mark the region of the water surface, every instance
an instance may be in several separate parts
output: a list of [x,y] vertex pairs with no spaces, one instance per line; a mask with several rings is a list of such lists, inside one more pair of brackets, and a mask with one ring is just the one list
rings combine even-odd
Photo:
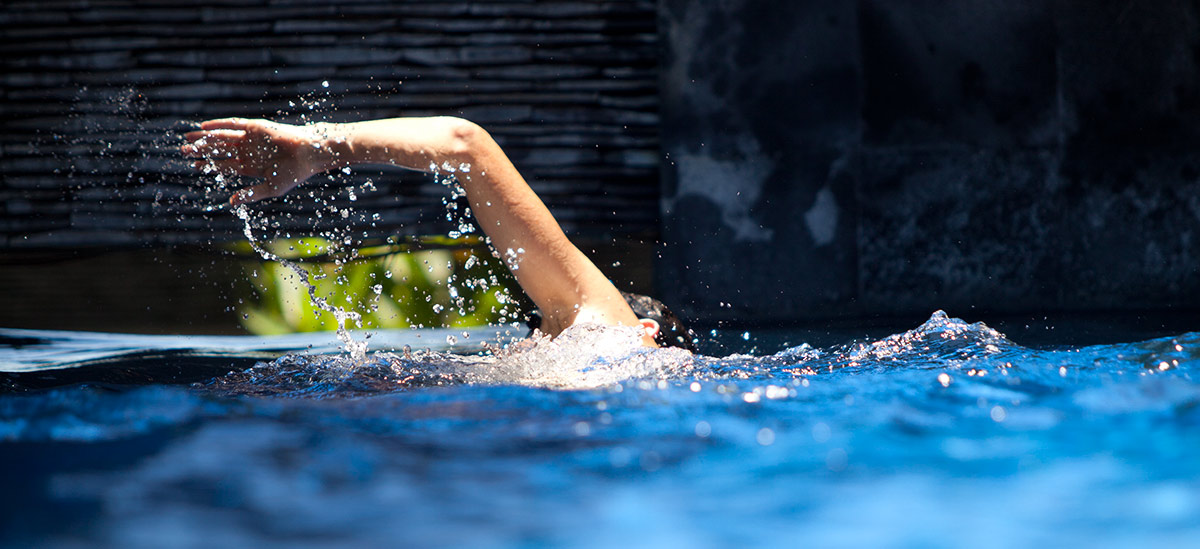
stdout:
[[965,323],[938,313],[920,326],[891,336],[834,345],[778,347],[741,354],[709,358],[675,350],[639,351],[622,343],[628,334],[589,329],[528,348],[478,353],[495,332],[473,332],[447,354],[445,333],[430,331],[376,335],[372,348],[391,348],[358,365],[329,347],[328,337],[188,339],[4,330],[0,355],[9,373],[0,374],[0,452],[7,490],[0,526],[5,544],[160,546],[338,545],[597,546],[1019,546],[1056,544],[1189,546],[1200,536],[1200,385],[1195,380],[1200,333],[1088,347],[1022,347],[986,325]]

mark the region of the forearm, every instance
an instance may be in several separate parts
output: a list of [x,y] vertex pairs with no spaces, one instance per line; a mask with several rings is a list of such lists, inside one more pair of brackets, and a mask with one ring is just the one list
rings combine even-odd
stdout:
[[422,171],[430,171],[431,165],[441,166],[447,164],[457,170],[460,165],[470,164],[478,146],[473,139],[480,130],[472,122],[452,117],[429,117],[425,118],[397,118],[348,123],[321,123],[312,126],[316,140],[313,144],[314,161],[321,170],[336,169],[355,164],[390,164]]

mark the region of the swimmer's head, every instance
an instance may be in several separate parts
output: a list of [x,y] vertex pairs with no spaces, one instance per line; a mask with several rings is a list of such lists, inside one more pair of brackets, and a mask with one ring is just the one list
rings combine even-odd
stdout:
[[[683,325],[682,321],[664,304],[660,301],[645,295],[635,294],[621,291],[621,294],[638,318],[644,321],[651,320],[656,328],[653,338],[658,345],[664,347],[676,347],[694,352],[694,333]],[[540,328],[542,319],[539,312],[533,311],[526,322],[531,331]]]
[[622,292],[621,293],[635,314],[641,319],[648,319],[654,321],[657,325],[657,332],[654,336],[655,343],[663,347],[678,347],[690,351],[696,351],[693,342],[695,336],[669,308],[660,301],[645,295]]

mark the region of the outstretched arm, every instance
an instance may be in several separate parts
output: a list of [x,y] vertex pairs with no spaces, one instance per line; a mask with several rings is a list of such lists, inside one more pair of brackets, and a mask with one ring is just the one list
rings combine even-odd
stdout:
[[[514,276],[543,314],[543,329],[554,336],[577,321],[638,327],[640,322],[612,283],[564,234],[557,222],[489,134],[473,122],[451,117],[389,119],[343,124],[285,125],[262,120],[227,119],[204,122],[200,131],[188,133],[183,153],[199,159],[196,166],[209,164],[226,173],[264,178],[264,182],[236,193],[231,200],[235,204],[279,196],[315,174],[357,163],[391,164],[427,172],[431,164],[469,165],[469,173],[459,175],[476,219],[498,253],[524,249],[518,256]],[[653,347],[652,337],[643,340]]]

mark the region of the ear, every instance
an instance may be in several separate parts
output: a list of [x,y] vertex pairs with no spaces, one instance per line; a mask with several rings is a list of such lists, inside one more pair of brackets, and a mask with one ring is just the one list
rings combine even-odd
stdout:
[[652,319],[644,318],[639,319],[639,320],[648,337],[652,339],[656,338],[660,330],[658,322]]

